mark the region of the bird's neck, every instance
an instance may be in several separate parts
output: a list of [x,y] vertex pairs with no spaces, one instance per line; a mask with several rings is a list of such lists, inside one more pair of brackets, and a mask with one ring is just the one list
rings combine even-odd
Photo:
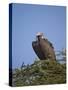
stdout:
[[41,38],[41,37],[39,35],[37,38],[39,42]]

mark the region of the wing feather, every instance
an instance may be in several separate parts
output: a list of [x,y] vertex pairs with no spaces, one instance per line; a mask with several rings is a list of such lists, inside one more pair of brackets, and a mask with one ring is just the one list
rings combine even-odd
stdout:
[[32,46],[34,50],[38,57],[42,60],[44,59],[44,57],[41,50],[39,45],[37,41],[33,41],[32,44]]

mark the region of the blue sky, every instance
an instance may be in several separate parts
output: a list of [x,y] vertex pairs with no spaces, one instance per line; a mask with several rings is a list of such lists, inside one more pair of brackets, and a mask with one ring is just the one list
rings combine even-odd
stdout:
[[61,50],[61,49],[66,47],[66,7],[62,6],[53,6],[41,5],[19,4],[13,4],[12,9],[12,64],[13,68],[20,67],[23,61],[26,64],[30,64],[34,62],[35,58],[37,57],[35,53],[32,48],[32,40],[33,42],[36,38],[35,37],[37,32],[43,32],[45,37],[49,39],[48,40],[52,42],[55,49],[55,51]]

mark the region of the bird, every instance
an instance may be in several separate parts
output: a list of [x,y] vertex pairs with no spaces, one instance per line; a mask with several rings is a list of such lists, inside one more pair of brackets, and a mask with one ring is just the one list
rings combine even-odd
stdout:
[[46,38],[44,36],[42,32],[38,32],[36,35],[36,40],[34,41],[32,41],[32,47],[34,51],[40,60],[48,60],[46,59],[56,60],[56,58],[54,48],[52,43]]

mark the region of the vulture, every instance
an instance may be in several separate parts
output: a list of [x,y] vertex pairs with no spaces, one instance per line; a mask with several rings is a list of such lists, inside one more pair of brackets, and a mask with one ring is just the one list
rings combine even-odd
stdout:
[[38,32],[36,36],[36,41],[33,41],[32,44],[33,49],[36,54],[40,60],[46,60],[47,59],[56,60],[56,58],[54,48],[51,42],[47,40],[49,39],[45,38],[44,37],[43,33],[39,32]]

